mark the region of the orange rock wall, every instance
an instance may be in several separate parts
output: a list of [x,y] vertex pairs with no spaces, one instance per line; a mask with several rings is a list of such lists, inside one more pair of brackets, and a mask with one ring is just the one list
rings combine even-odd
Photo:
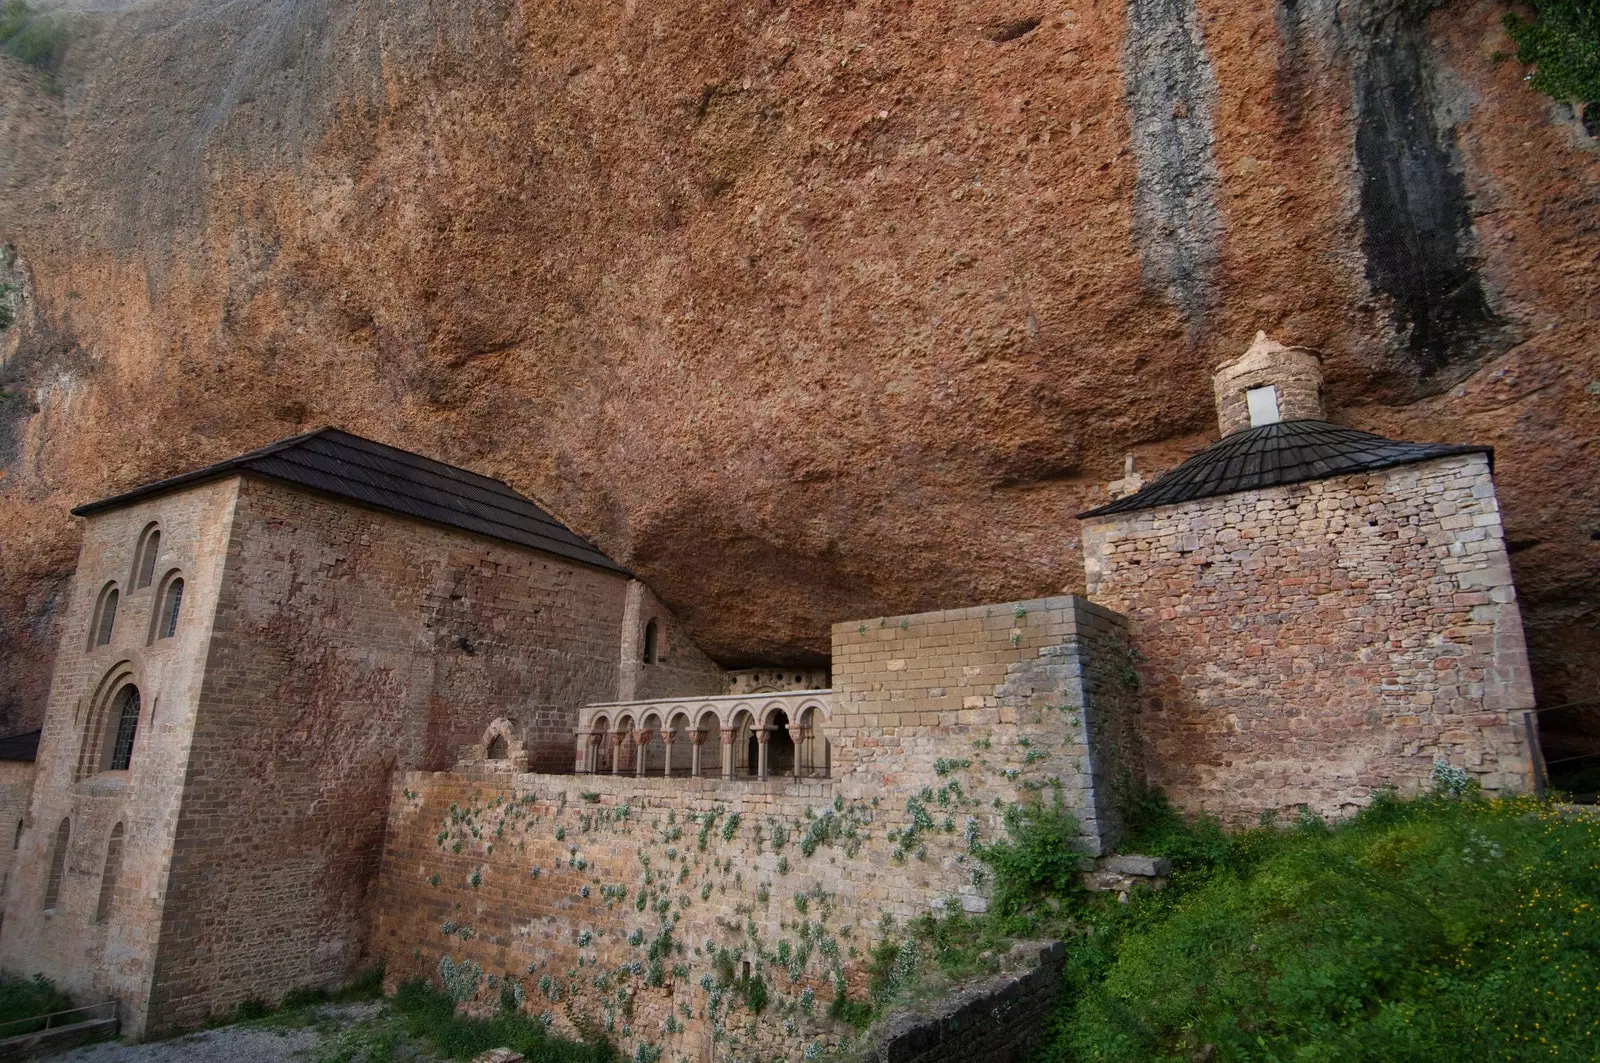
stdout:
[[1212,438],[1209,369],[1259,329],[1325,351],[1331,417],[1402,438],[1491,442],[1540,697],[1553,704],[1600,687],[1599,526],[1600,327],[1595,310],[1600,148],[1570,113],[1526,87],[1493,3],[1103,1],[1031,14],[995,0],[768,3],[407,3],[389,6],[174,3],[71,16],[75,39],[55,97],[34,73],[0,57],[0,233],[21,319],[0,341],[0,710],[17,730],[39,721],[80,529],[69,506],[326,422],[508,479],[642,575],[720,664],[824,662],[831,620],[1082,588],[1075,513],[1098,501],[1131,450],[1147,474],[1171,466]]

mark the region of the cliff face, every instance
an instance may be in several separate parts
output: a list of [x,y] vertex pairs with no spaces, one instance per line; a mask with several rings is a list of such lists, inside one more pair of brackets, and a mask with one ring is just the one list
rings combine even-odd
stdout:
[[7,333],[0,425],[0,704],[13,728],[37,720],[78,535],[69,506],[327,422],[504,478],[641,573],[723,663],[821,661],[830,620],[1080,588],[1077,512],[1101,500],[1131,450],[1148,476],[1214,439],[1209,369],[1243,349],[1256,329],[1325,351],[1333,418],[1406,439],[1491,442],[1542,700],[1554,704],[1599,690],[1600,384],[1600,147],[1565,110],[1526,88],[1492,2],[1132,0],[1029,9],[987,0],[740,3],[592,0],[361,4],[346,0],[160,1],[66,15],[75,35],[56,97],[34,72],[0,58],[0,236],[16,247],[5,268],[22,288],[19,324]]

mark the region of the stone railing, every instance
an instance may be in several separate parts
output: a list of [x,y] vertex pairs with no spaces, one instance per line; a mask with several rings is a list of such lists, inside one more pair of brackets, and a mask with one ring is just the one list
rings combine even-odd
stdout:
[[831,753],[828,732],[835,706],[831,689],[792,692],[712,696],[589,705],[579,710],[575,767],[576,772],[647,775],[767,779],[774,775],[816,779],[830,775]]

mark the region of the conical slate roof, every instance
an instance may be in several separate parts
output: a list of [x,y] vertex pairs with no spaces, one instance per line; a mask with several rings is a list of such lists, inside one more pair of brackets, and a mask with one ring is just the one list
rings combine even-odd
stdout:
[[1129,512],[1204,498],[1409,464],[1447,456],[1476,453],[1492,454],[1492,447],[1477,445],[1426,444],[1402,442],[1319,420],[1305,419],[1270,423],[1230,434],[1136,493],[1078,515],[1080,519]]
[[179,488],[233,474],[247,473],[338,496],[363,505],[460,529],[624,574],[625,570],[530,500],[503,482],[331,427],[285,439],[216,464],[149,484],[116,496],[77,507],[72,513],[82,517]]

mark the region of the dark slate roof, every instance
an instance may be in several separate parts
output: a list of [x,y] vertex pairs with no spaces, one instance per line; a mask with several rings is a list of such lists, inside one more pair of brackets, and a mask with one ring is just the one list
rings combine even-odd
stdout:
[[624,574],[624,569],[531,501],[502,482],[336,429],[327,428],[292,437],[198,470],[156,482],[73,510],[73,515],[86,516],[175,489],[235,474],[252,474],[344,498],[364,505],[460,529]]
[[1080,514],[1079,519],[1121,513],[1244,491],[1399,466],[1454,455],[1486,452],[1492,461],[1492,447],[1476,445],[1424,444],[1395,441],[1378,435],[1317,420],[1305,419],[1278,422],[1230,434],[1136,493]]
[[35,760],[41,736],[41,729],[0,739],[0,761],[24,761],[31,762]]

